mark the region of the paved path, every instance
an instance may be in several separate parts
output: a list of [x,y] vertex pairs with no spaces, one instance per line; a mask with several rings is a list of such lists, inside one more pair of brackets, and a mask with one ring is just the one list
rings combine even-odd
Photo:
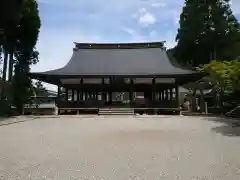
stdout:
[[97,179],[108,180],[135,180],[139,179],[144,180],[240,180],[240,129],[224,123],[219,119],[195,117],[165,116],[139,116],[135,117],[127,116],[112,116],[108,117],[98,116],[80,117],[42,118],[4,126],[0,126],[0,180],[41,180],[45,179],[64,180],[91,180]]

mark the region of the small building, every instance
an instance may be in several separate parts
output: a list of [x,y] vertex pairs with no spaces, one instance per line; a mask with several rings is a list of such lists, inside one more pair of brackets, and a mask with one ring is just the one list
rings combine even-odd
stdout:
[[[154,42],[150,43],[131,43],[109,44],[85,43],[75,43],[75,47],[73,50],[73,54],[69,62],[62,68],[39,73],[35,72],[30,74],[31,78],[53,84],[58,86],[58,97],[57,104],[59,111],[64,110],[78,110],[80,113],[93,108],[95,113],[98,113],[99,109],[108,107],[129,108],[133,108],[136,113],[140,109],[148,113],[153,113],[175,112],[179,113],[180,109],[178,94],[179,96],[178,87],[190,81],[195,81],[199,78],[199,74],[191,70],[184,69],[172,63],[163,45],[163,42]],[[139,103],[134,97],[144,97],[144,102]],[[60,88],[64,89],[64,96],[60,96]]]

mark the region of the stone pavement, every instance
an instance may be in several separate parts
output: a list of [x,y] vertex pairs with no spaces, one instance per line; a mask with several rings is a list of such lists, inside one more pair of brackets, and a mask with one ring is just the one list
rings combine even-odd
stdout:
[[0,126],[0,179],[3,180],[37,180],[48,179],[61,180],[74,179],[85,180],[89,179],[119,180],[136,179],[147,180],[240,180],[240,131],[239,127],[232,127],[228,120],[218,118],[202,117],[166,116],[66,116],[52,118],[51,117],[37,118],[20,123]]

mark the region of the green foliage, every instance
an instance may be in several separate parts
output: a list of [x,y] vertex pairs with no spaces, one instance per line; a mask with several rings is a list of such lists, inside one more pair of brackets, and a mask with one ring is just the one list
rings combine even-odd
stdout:
[[46,88],[44,87],[42,82],[40,81],[36,81],[33,85],[33,91],[35,98],[34,100],[33,98],[33,104],[36,104],[38,108],[38,104],[39,106],[40,104],[45,102],[44,99],[40,98],[42,97],[46,97],[48,96],[48,92]]
[[10,55],[9,64],[9,74],[10,78],[12,77],[13,65],[13,54],[15,50],[16,44],[19,40],[18,39],[18,35],[20,24],[20,22],[22,18],[22,10],[26,1],[27,0],[17,0],[19,1],[13,0],[1,0],[0,5],[0,45],[2,48],[4,53],[3,74],[3,80],[6,80],[7,74],[8,55]]
[[237,90],[240,89],[240,63],[238,60],[226,61],[219,61],[213,60],[208,64],[202,65],[198,68],[196,69],[201,72],[206,73],[207,76],[206,76],[201,80],[204,81],[211,85],[217,89],[219,89],[224,92],[232,92]]
[[15,74],[13,78],[12,87],[13,99],[13,103],[17,108],[20,114],[22,112],[24,105],[29,99],[29,97],[33,95],[33,89],[31,80],[28,75],[30,71],[30,65],[38,63],[38,53],[35,49],[36,44],[40,27],[40,20],[38,12],[38,8],[37,4],[35,0],[25,0],[23,5],[21,11],[22,16],[19,22],[19,27],[17,35],[18,40],[16,44],[15,57],[16,57],[15,70],[14,69]]
[[239,55],[240,39],[240,35],[239,24],[233,14],[230,8],[229,0],[217,0],[213,1],[211,0],[204,3],[199,4],[199,0],[185,0],[185,4],[182,11],[179,22],[180,24],[176,38],[177,44],[174,48],[170,50],[178,61],[183,64],[190,64],[195,67],[201,64],[205,64],[209,63],[212,59],[225,60],[229,60],[236,59]]
[[30,66],[32,63],[37,61],[37,56],[35,60],[35,53],[30,51],[30,48],[28,53],[28,51],[19,51],[18,57],[17,61],[15,65],[15,74],[12,81],[12,89],[13,99],[13,103],[17,108],[19,113],[22,113],[24,105],[25,104],[26,104],[31,96],[33,96],[33,88],[31,80],[28,74],[30,70]]
[[48,94],[47,89],[46,89],[41,81],[36,81],[33,86],[35,96],[48,96]]
[[[236,101],[236,96],[234,94],[240,90],[240,63],[238,60],[226,61],[220,61],[214,60],[209,63],[210,64],[201,65],[197,70],[201,72],[206,74],[206,76],[199,81],[203,83],[210,85],[215,93],[215,107],[220,107],[222,112],[224,111],[223,107],[227,108],[225,107],[223,103],[224,102],[230,105],[231,104],[233,105]],[[232,100],[233,94],[235,98],[233,99]]]

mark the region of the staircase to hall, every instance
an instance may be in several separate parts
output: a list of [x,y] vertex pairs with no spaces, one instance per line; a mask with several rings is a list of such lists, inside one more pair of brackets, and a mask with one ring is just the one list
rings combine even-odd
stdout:
[[98,114],[99,115],[134,115],[134,109],[132,108],[100,108]]

